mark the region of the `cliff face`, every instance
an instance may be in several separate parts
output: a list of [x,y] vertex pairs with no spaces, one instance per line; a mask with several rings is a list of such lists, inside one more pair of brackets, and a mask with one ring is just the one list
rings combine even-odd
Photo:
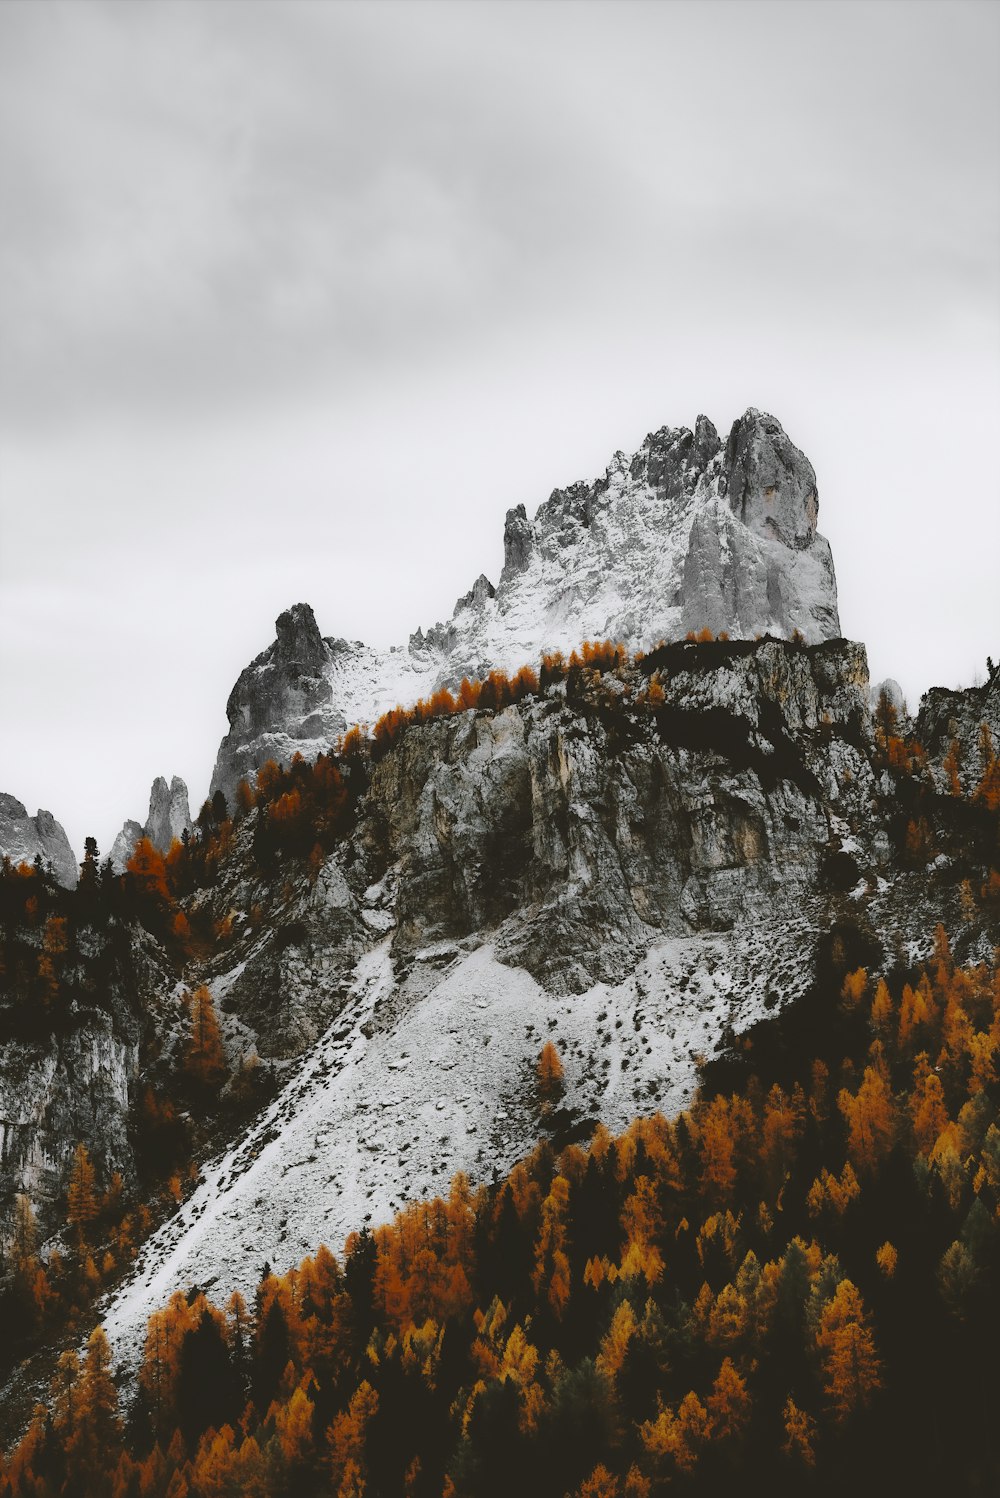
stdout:
[[[103,1187],[118,1170],[128,1186],[135,1178],[135,1100],[142,1063],[160,1052],[181,1008],[168,960],[154,939],[138,925],[125,925],[120,917],[96,916],[80,906],[82,889],[71,902],[48,899],[48,910],[39,920],[5,928],[0,996],[0,1248],[8,1230],[15,1194],[29,1198],[43,1234],[64,1225],[65,1191],[77,1144],[84,1144],[96,1167]],[[47,962],[50,975],[58,967],[60,983],[49,988],[42,977]]]
[[989,756],[1000,754],[1000,669],[993,668],[986,683],[966,689],[932,688],[922,697],[915,722],[915,733],[927,752],[937,781],[943,789],[948,781],[942,763],[955,743],[958,748],[957,774],[964,794],[973,792],[987,768]]
[[799,631],[807,643],[836,638],[840,632],[833,565],[828,544],[817,532],[818,492],[815,471],[774,418],[751,409],[735,424],[724,446],[709,419],[699,416],[694,429],[665,427],[648,436],[633,458],[618,452],[601,478],[554,491],[531,519],[522,504],[507,511],[504,535],[504,565],[496,588],[483,574],[456,604],[451,620],[412,634],[406,644],[385,652],[342,639],[322,638],[309,605],[297,604],[277,620],[275,642],[242,672],[226,706],[231,729],[221,745],[211,787],[231,799],[237,783],[270,757],[286,763],[297,750],[310,759],[353,722],[370,722],[395,705],[494,668],[513,670],[554,648],[570,651],[585,638],[611,638],[637,650],[705,628],[740,638]]
[[577,987],[599,979],[615,982],[656,935],[730,929],[742,920],[766,917],[779,890],[793,901],[815,889],[834,814],[858,816],[874,786],[868,761],[867,668],[862,648],[842,642],[805,652],[771,641],[754,648],[679,646],[653,654],[664,662],[664,704],[650,716],[620,714],[610,681],[492,717],[467,715],[418,728],[375,770],[363,845],[399,870],[397,951],[498,926],[498,951],[551,985]]
[[226,708],[231,730],[221,744],[211,784],[211,795],[221,790],[232,808],[236,786],[241,778],[252,779],[257,768],[271,758],[287,765],[296,751],[314,759],[347,725],[343,712],[336,708],[330,674],[337,657],[336,647],[321,638],[311,607],[298,603],[277,618],[275,642],[244,669],[231,692]]
[[5,1193],[26,1193],[45,1224],[53,1220],[50,1209],[56,1205],[64,1189],[75,1145],[84,1142],[106,1181],[118,1169],[127,1181],[132,1175],[133,1154],[129,1135],[130,1090],[138,1076],[138,1043],[116,1034],[111,1018],[107,1015],[93,1015],[84,1026],[40,1044],[28,1045],[9,1042],[4,1046],[0,1078],[0,1173]]
[[39,809],[34,817],[29,816],[26,807],[12,795],[0,793],[0,856],[8,856],[13,864],[32,863],[39,854],[45,864],[51,863],[56,879],[67,888],[75,887],[78,877],[78,864],[65,832],[49,811]]

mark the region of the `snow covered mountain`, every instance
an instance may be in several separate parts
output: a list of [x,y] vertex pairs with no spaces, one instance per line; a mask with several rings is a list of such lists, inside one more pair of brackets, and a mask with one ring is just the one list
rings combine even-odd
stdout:
[[505,562],[496,588],[483,574],[458,602],[450,620],[413,633],[406,643],[381,652],[358,641],[322,637],[310,607],[299,603],[276,620],[276,640],[243,671],[226,705],[231,728],[220,748],[211,788],[232,797],[236,784],[270,758],[287,763],[296,751],[311,759],[353,722],[372,722],[386,710],[495,668],[511,672],[547,650],[571,651],[585,639],[613,639],[639,650],[704,628],[736,638],[799,633],[811,643],[840,635],[834,568],[828,542],[817,533],[818,491],[814,469],[773,418],[750,408],[734,425],[724,445],[709,419],[699,415],[694,429],[665,427],[648,436],[632,459],[617,452],[601,479],[555,491],[530,520],[523,505],[507,511],[504,538]]

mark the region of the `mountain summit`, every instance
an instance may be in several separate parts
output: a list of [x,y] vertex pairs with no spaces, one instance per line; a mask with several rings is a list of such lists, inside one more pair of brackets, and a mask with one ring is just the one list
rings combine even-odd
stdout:
[[357,641],[321,636],[311,607],[297,603],[276,620],[276,640],[243,671],[226,704],[231,729],[221,744],[211,786],[231,799],[237,783],[270,758],[286,763],[296,751],[311,759],[353,722],[371,722],[389,708],[494,669],[514,670],[547,650],[571,650],[586,638],[610,638],[640,650],[703,628],[736,638],[799,633],[811,644],[840,635],[834,568],[829,543],[817,532],[818,490],[814,468],[773,417],[751,408],[734,424],[724,445],[711,421],[699,415],[693,429],[664,427],[647,437],[633,458],[617,452],[600,479],[555,490],[530,520],[523,504],[506,512],[503,567],[496,588],[483,574],[457,602],[450,620],[413,633],[406,643],[381,652]]

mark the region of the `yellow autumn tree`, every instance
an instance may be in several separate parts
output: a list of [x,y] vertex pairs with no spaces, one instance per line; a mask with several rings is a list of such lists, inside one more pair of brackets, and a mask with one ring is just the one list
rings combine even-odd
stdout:
[[212,995],[207,986],[201,984],[192,995],[191,1018],[191,1029],[185,1061],[185,1068],[189,1077],[201,1085],[212,1088],[217,1087],[225,1076],[226,1068],[219,1025]]
[[558,1050],[550,1039],[543,1046],[538,1059],[537,1068],[538,1086],[543,1108],[550,1106],[556,1101],[562,1092],[564,1081],[564,1072]]
[[835,1420],[843,1423],[859,1409],[868,1405],[881,1384],[881,1364],[860,1293],[850,1279],[843,1279],[823,1310],[816,1335],[816,1342],[822,1363],[824,1387]]
[[843,1088],[838,1097],[838,1106],[848,1126],[848,1151],[855,1168],[865,1173],[871,1173],[890,1152],[895,1138],[895,1113],[891,1090],[883,1074],[871,1065],[864,1069],[862,1084],[856,1095]]
[[738,1371],[731,1358],[725,1357],[713,1385],[712,1391],[707,1400],[707,1406],[711,1421],[712,1437],[718,1439],[735,1440],[743,1433],[749,1421],[751,1404],[745,1381]]
[[799,1462],[806,1467],[814,1467],[816,1460],[815,1450],[816,1422],[807,1412],[798,1406],[790,1395],[786,1400],[783,1412],[785,1439],[781,1449],[789,1459]]
[[349,1402],[348,1408],[336,1416],[327,1433],[330,1472],[334,1493],[345,1496],[353,1491],[361,1495],[364,1491],[364,1478],[366,1470],[365,1447],[368,1426],[378,1410],[378,1396],[367,1381],[363,1381]]
[[88,1495],[98,1495],[109,1491],[109,1478],[121,1446],[122,1427],[118,1412],[118,1396],[111,1373],[112,1364],[110,1347],[103,1327],[97,1326],[89,1338],[82,1374],[79,1380],[75,1428],[67,1447],[68,1465],[81,1490]]
[[67,1195],[67,1215],[70,1224],[80,1236],[84,1237],[97,1215],[98,1211],[95,1171],[85,1145],[81,1142],[75,1148]]

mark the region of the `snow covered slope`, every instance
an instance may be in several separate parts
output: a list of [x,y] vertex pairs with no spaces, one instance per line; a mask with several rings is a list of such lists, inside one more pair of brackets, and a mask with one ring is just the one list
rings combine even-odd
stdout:
[[711,1053],[727,1025],[741,1031],[774,1003],[773,982],[790,998],[804,980],[798,954],[816,928],[803,913],[766,931],[747,927],[730,933],[656,942],[631,976],[617,985],[598,984],[575,998],[548,993],[524,970],[501,965],[488,941],[464,950],[442,943],[418,953],[412,978],[400,988],[394,976],[388,935],[360,959],[342,1009],[270,1106],[236,1146],[206,1166],[197,1190],[145,1245],[131,1277],[100,1311],[120,1364],[130,1367],[141,1353],[146,1320],[176,1290],[200,1285],[221,1303],[235,1288],[250,1296],[266,1260],[280,1273],[325,1242],[339,1253],[347,1232],[384,1221],[406,1201],[447,1193],[450,1176],[464,1170],[475,1185],[506,1169],[536,1141],[540,1127],[533,1069],[544,1040],[554,1039],[565,1064],[565,1117],[623,1127],[639,1112],[676,1112],[691,1097],[695,1055]]

